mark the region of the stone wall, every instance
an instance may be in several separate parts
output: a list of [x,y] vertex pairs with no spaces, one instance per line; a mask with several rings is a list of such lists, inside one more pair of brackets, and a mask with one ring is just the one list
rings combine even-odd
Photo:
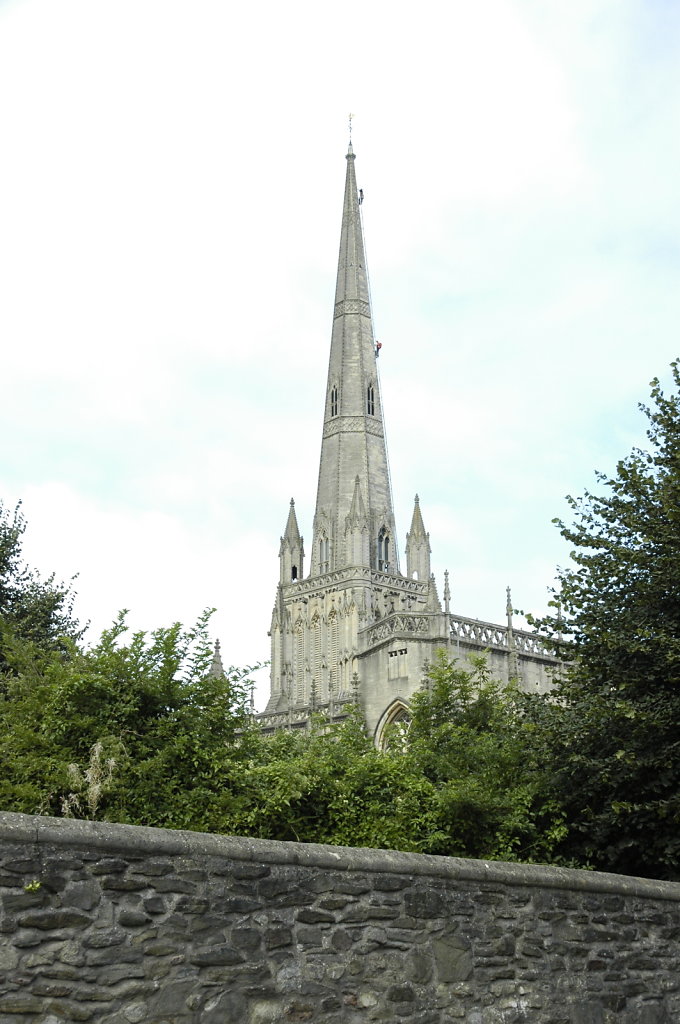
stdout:
[[0,816],[0,1021],[4,1024],[53,1024],[85,1020],[101,1024],[267,1024],[306,1021],[351,1024],[380,1021],[420,1024],[491,1024],[529,1021],[541,1024],[657,1024],[680,1021],[680,885],[585,872],[215,836],[8,814]]

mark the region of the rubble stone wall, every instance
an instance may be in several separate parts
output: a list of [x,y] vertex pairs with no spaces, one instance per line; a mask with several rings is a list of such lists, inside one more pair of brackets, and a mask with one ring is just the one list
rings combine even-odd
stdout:
[[380,1021],[414,1024],[609,1024],[676,1024],[680,1019],[680,884],[561,869],[267,841],[0,813],[0,1021],[4,1024],[59,1024],[76,1021],[110,1024],[265,1024],[306,1021],[351,1024]]

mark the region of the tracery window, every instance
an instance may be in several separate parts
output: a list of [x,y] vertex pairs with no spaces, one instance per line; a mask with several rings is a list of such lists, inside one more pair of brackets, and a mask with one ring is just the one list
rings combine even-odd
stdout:
[[404,750],[406,746],[408,731],[411,721],[411,713],[407,705],[402,700],[396,700],[386,712],[376,732],[376,742],[379,749],[386,750],[391,748],[397,750]]

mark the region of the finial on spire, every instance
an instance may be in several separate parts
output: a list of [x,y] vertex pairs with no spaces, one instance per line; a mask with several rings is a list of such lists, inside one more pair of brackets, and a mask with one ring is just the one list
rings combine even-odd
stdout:
[[350,113],[349,116],[349,142],[348,147],[347,158],[351,158],[354,159],[354,155],[352,143],[352,123],[354,114]]
[[221,648],[220,641],[218,638],[215,642],[212,661],[208,674],[210,677],[219,678],[225,675],[225,672],[221,656]]
[[[511,596],[511,590],[509,586],[506,589],[506,610],[508,631],[510,636],[512,636],[513,626],[513,608]],[[516,670],[512,673],[516,676]]]

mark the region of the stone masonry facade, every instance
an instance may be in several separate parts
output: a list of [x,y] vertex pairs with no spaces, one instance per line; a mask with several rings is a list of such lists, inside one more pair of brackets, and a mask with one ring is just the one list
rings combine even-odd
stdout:
[[352,1024],[380,1021],[419,1024],[675,1024],[680,1018],[680,884],[568,870],[194,834],[108,824],[0,814],[0,1021],[4,1024],[58,1024],[83,1021],[98,1024],[271,1024],[306,1021]]
[[[350,143],[347,159],[338,263],[309,573],[305,576],[305,551],[293,499],[279,547],[279,578],[271,621],[271,687],[267,707],[259,719],[264,730],[305,728],[316,711],[336,721],[346,716],[348,704],[360,704],[366,725],[378,746],[383,744],[392,724],[409,719],[411,698],[420,688],[427,669],[442,648],[465,668],[470,655],[485,654],[493,675],[502,680],[512,679],[529,692],[549,691],[560,666],[534,635],[514,628],[509,591],[506,606],[507,626],[451,614],[448,572],[445,576],[442,607],[431,566],[431,549],[417,494],[410,528],[406,535],[405,572],[401,572],[382,405],[378,354],[381,348],[374,335],[363,231],[362,194],[357,188],[354,151]],[[399,409],[416,425],[424,410],[409,406]]]

